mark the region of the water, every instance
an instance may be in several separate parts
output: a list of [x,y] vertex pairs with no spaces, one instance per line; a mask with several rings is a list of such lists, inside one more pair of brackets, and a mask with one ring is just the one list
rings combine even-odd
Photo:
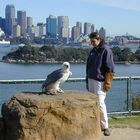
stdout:
[[[0,62],[0,79],[3,80],[20,79],[42,79],[46,78],[47,75],[54,70],[55,70],[61,67],[61,64],[22,64],[4,63]],[[115,76],[140,76],[140,64],[115,64]],[[84,64],[71,64],[71,69],[72,73],[73,73],[71,77],[78,78],[86,77],[85,76],[85,71],[86,65]]]
[[[61,67],[61,64],[18,64],[6,63],[0,62],[0,80],[24,79],[45,79],[49,73]],[[127,86],[126,81],[113,81],[113,83],[110,91],[108,95],[107,96],[106,100],[108,111],[108,112],[115,111],[121,111],[126,110],[127,106],[126,102],[127,96]],[[7,100],[9,99],[17,93],[19,93],[23,91],[41,91],[41,84],[0,84],[0,107]],[[123,76],[140,76],[140,64],[115,64],[115,75],[116,77]],[[76,78],[81,78],[85,77],[85,68],[86,68],[85,64],[71,64],[71,69],[72,73],[73,73],[71,77]],[[86,91],[85,84],[85,82],[71,83],[73,82],[67,83],[67,82],[61,85],[61,87],[65,90],[81,90]],[[132,82],[132,91],[133,95],[139,95],[140,93],[140,80],[138,80]],[[1,57],[2,57],[4,53],[8,53],[12,49],[10,47],[8,48],[0,48],[0,53]]]

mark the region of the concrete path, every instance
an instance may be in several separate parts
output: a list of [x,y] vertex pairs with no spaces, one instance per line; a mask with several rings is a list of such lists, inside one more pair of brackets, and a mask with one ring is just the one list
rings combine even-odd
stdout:
[[140,140],[140,130],[135,129],[131,128],[112,128],[111,131],[111,135],[109,136],[103,136],[98,140]]

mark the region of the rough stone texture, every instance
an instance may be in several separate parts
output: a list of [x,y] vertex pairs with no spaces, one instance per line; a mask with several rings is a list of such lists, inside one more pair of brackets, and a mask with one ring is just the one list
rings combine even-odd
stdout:
[[96,96],[92,94],[87,92],[73,91],[65,91],[64,94],[57,95],[51,96],[53,95],[48,95],[36,93],[21,93],[16,95],[8,101],[3,104],[2,109],[2,114],[6,127],[6,136],[5,140],[94,140],[99,137],[101,133],[100,126],[100,115],[97,98]]

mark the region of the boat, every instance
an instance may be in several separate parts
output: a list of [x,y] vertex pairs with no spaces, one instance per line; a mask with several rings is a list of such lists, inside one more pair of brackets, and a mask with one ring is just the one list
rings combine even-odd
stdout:
[[5,47],[9,47],[10,45],[10,41],[6,40],[0,40],[0,46]]

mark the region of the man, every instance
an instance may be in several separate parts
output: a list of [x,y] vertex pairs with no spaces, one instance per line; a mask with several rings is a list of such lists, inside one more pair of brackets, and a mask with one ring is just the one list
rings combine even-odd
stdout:
[[110,89],[113,78],[114,72],[114,66],[113,55],[111,50],[109,47],[105,46],[105,41],[101,38],[99,34],[95,32],[94,32],[89,35],[90,41],[93,47],[88,57],[86,67],[86,82],[88,91],[94,93],[98,96],[100,109],[101,115],[101,128],[104,133],[105,136],[109,136],[110,134],[110,132],[108,124],[108,118],[107,113],[106,106],[105,102],[106,94],[109,90]]

